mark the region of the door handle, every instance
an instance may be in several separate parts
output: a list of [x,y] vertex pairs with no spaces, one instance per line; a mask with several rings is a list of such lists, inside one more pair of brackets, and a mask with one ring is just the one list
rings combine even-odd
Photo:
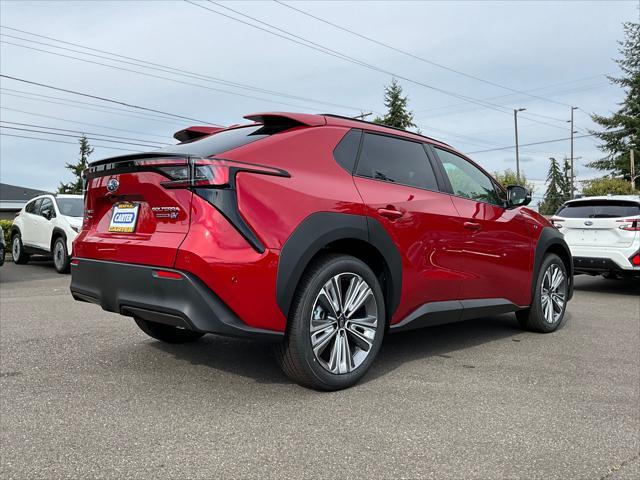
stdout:
[[394,208],[381,208],[377,210],[380,215],[393,221],[398,219],[403,216],[403,212]]
[[477,223],[468,221],[463,223],[464,228],[474,231],[478,231],[481,229],[481,225]]

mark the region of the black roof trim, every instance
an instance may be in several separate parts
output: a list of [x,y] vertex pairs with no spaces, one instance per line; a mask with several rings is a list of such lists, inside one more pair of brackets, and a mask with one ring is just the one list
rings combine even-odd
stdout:
[[379,126],[393,130],[418,136],[447,146],[451,148],[455,148],[450,145],[440,140],[421,134],[413,132],[408,131],[403,129],[382,124],[379,124],[361,119],[335,114],[323,114],[324,116],[348,120],[367,124],[372,125]]

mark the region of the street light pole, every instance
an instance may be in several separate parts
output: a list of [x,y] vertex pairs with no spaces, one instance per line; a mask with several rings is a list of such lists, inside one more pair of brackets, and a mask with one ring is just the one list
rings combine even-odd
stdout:
[[518,184],[520,184],[520,173],[519,150],[518,131],[517,116],[518,112],[525,111],[527,108],[520,108],[518,109],[514,109],[514,116],[515,138],[516,164],[516,176]]

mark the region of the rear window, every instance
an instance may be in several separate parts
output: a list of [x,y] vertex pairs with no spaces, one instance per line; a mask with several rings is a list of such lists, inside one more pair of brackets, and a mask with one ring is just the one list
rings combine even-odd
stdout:
[[640,204],[634,202],[614,200],[590,200],[570,203],[561,207],[557,213],[558,216],[566,218],[614,218],[640,215]]
[[206,157],[219,154],[239,147],[267,137],[283,130],[277,128],[260,125],[241,127],[222,131],[206,137],[189,142],[171,146],[160,149],[159,152],[191,154]]
[[84,213],[84,200],[81,198],[58,198],[56,199],[58,206],[58,208],[61,214],[72,217],[82,217]]

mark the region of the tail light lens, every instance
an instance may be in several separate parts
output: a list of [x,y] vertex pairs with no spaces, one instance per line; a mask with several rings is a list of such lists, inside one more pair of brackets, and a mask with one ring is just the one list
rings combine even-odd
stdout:
[[618,227],[621,229],[627,231],[640,231],[640,218],[630,218],[628,219],[624,219],[618,220],[616,221],[623,224]]
[[640,266],[640,251],[630,258],[630,260],[631,264],[634,266]]
[[563,228],[563,225],[564,219],[553,217],[552,216],[551,221],[552,223],[555,228],[559,229]]

